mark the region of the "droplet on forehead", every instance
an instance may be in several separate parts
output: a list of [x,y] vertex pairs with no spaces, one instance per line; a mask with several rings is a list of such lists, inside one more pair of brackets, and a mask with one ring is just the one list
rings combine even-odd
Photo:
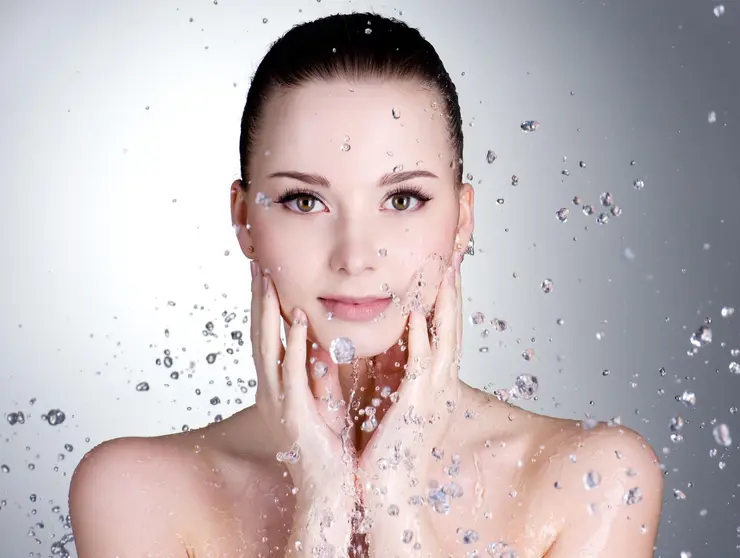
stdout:
[[394,108],[392,108],[392,115],[394,119],[400,119],[400,112],[398,109]]
[[355,352],[355,348],[351,339],[345,337],[341,337],[333,340],[330,345],[330,355],[334,363],[339,364],[346,364],[351,363],[354,358]]

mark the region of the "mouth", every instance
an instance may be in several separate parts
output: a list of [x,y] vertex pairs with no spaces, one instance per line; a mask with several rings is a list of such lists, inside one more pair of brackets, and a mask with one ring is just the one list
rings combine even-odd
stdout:
[[354,297],[332,296],[330,297],[320,297],[319,300],[333,319],[337,319],[354,322],[361,322],[374,320],[382,314],[390,304],[392,300],[390,297]]

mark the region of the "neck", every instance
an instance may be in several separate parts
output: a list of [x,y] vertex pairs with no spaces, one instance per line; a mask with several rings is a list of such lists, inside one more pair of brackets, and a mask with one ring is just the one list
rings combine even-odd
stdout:
[[373,412],[375,422],[380,423],[385,413],[390,406],[392,401],[390,395],[398,390],[404,375],[405,358],[397,359],[402,355],[385,354],[366,359],[359,359],[352,364],[340,365],[338,370],[343,399],[347,402],[351,419],[354,425],[354,435],[355,447],[360,451],[372,436]]

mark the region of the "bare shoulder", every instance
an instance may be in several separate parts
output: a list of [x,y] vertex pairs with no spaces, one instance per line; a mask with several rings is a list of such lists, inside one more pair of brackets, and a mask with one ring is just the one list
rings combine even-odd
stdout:
[[204,503],[198,489],[200,471],[207,470],[192,451],[187,451],[183,444],[184,438],[177,435],[148,438],[119,438],[104,442],[86,454],[76,468],[71,481],[69,497],[70,513],[79,558],[154,556],[164,558],[189,556],[191,540],[196,534],[189,532],[198,515],[198,507]]
[[611,556],[608,552],[620,552],[624,555],[639,556],[652,556],[659,522],[663,495],[663,474],[658,457],[653,449],[639,433],[625,426],[600,423],[585,428],[583,422],[541,417],[542,427],[538,434],[544,458],[533,473],[540,493],[545,495],[550,509],[558,510],[559,536],[547,556],[560,557],[577,550],[587,556]]

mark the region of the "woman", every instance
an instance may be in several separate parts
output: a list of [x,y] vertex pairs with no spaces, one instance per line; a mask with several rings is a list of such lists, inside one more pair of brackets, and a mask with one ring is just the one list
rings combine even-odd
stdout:
[[271,47],[255,74],[244,111],[240,147],[242,178],[231,185],[231,213],[239,244],[252,265],[251,338],[258,382],[255,405],[206,428],[159,438],[128,438],[109,441],[92,450],[75,470],[70,493],[71,517],[80,558],[160,556],[376,556],[639,557],[652,556],[661,507],[662,475],[655,452],[633,430],[612,425],[590,425],[532,414],[464,384],[458,377],[461,329],[460,263],[464,252],[472,253],[473,188],[462,182],[462,125],[456,90],[433,47],[413,28],[371,13],[333,16],[295,27]]

